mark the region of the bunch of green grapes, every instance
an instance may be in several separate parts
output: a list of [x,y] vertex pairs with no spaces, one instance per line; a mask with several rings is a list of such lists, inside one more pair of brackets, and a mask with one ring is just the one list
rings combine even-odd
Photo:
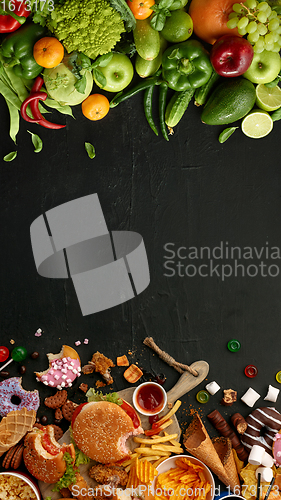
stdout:
[[233,11],[229,15],[229,20],[227,23],[228,28],[233,29],[237,27],[238,31],[241,36],[247,35],[247,39],[253,46],[254,52],[260,53],[264,50],[275,52],[279,52],[281,48],[281,20],[276,11],[271,9],[270,5],[265,0],[259,3],[255,0],[246,0],[246,3],[235,3],[232,7]]

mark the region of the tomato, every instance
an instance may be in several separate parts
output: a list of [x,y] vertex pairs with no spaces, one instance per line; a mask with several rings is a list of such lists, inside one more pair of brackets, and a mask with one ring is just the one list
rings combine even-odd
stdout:
[[64,56],[64,47],[58,39],[54,37],[45,37],[38,40],[35,44],[33,48],[33,56],[36,62],[41,66],[45,68],[53,68],[59,64],[60,64]]
[[73,429],[73,427],[74,423],[77,416],[80,412],[81,411],[83,406],[84,406],[89,403],[83,403],[76,407],[76,408],[73,413],[72,418],[71,425]]
[[[233,4],[238,2],[235,0],[192,0],[189,9],[189,13],[193,21],[193,29],[195,34],[201,39],[211,44],[215,43],[216,40],[225,34],[238,35],[237,29],[229,29],[227,26],[228,16],[232,11]],[[245,3],[245,0],[241,1]]]
[[135,18],[138,19],[142,20],[148,18],[152,13],[151,7],[155,4],[155,0],[127,0],[127,3],[129,7],[133,13]]
[[88,97],[82,102],[82,112],[85,117],[93,121],[101,120],[108,112],[110,108],[108,99],[104,95],[100,94],[93,94]]
[[127,414],[132,420],[134,427],[137,428],[140,426],[140,421],[138,416],[136,412],[132,406],[125,401],[123,400],[121,407]]
[[41,442],[43,447],[49,454],[53,455],[57,455],[60,451],[60,449],[56,446],[51,443],[49,436],[47,433],[44,433],[41,439]]

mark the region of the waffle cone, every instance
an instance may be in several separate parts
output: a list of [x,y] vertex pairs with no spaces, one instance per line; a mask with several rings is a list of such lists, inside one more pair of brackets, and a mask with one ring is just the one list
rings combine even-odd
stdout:
[[228,481],[227,477],[226,472],[220,459],[208,434],[198,414],[196,414],[193,418],[191,423],[187,429],[184,435],[183,443],[187,451],[203,462],[206,465],[215,473],[224,484],[228,484],[227,481]]
[[23,409],[10,412],[1,420],[0,425],[0,457],[9,449],[21,440],[23,436],[32,429],[36,419],[36,412],[33,410],[28,411],[26,408],[21,408]]
[[229,438],[221,437],[217,437],[212,440],[213,444],[218,455],[224,467],[227,477],[228,483],[227,481],[227,486],[230,486],[231,491],[235,492],[236,494],[240,494],[240,483],[238,475],[234,457],[231,442]]

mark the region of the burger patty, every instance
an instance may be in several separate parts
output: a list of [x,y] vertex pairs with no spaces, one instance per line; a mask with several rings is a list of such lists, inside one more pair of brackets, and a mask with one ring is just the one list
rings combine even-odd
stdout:
[[115,487],[120,486],[126,486],[128,480],[128,476],[127,472],[123,469],[117,466],[112,465],[105,465],[100,464],[92,466],[89,471],[89,475],[92,479],[96,480],[97,483],[102,484],[114,484]]

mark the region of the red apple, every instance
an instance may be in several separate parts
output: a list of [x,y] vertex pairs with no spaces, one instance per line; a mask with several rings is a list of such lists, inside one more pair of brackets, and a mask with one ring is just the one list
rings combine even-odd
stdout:
[[244,38],[233,35],[225,35],[220,37],[213,46],[210,55],[210,59],[214,69],[219,75],[226,77],[236,77],[245,73],[251,64],[254,54],[253,46]]

